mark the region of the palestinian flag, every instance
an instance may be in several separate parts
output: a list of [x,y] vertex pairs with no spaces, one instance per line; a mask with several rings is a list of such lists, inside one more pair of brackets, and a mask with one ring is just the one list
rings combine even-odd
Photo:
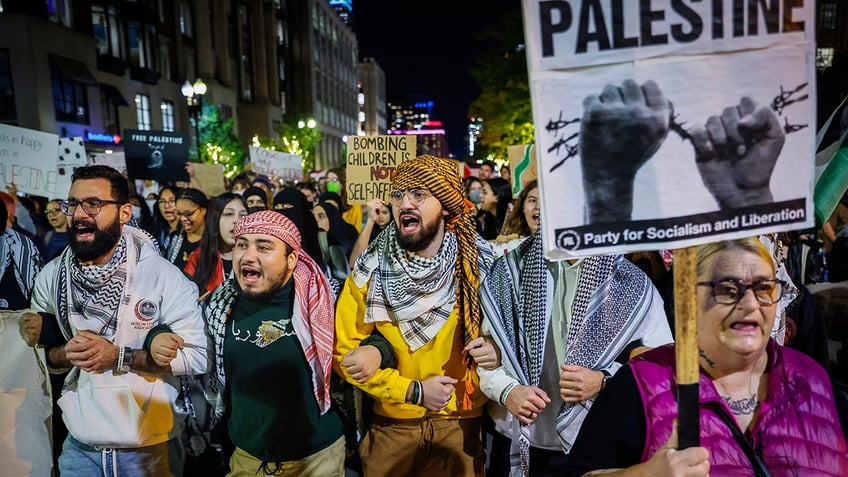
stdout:
[[816,220],[816,227],[821,228],[831,215],[848,188],[848,106],[847,96],[831,115],[818,133],[816,139],[814,205]]

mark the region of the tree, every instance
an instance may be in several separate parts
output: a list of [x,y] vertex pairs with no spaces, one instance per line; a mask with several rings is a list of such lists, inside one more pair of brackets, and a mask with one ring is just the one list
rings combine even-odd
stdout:
[[267,149],[280,151],[301,156],[303,158],[302,165],[305,174],[314,168],[314,150],[321,138],[321,134],[314,119],[296,111],[292,111],[283,115],[280,129],[276,137],[258,136],[253,137],[253,145]]
[[233,131],[233,118],[222,121],[219,109],[213,105],[204,103],[200,117],[198,121],[201,148],[203,149],[202,159],[197,157],[196,149],[192,148],[190,152],[191,161],[218,164],[224,166],[224,173],[229,179],[243,170],[245,152],[240,142]]
[[483,157],[492,156],[493,159],[506,160],[508,147],[513,145],[530,144],[534,143],[534,132],[523,33],[522,16],[520,11],[511,11],[502,15],[500,25],[483,30],[474,36],[486,46],[470,73],[480,86],[482,92],[469,106],[469,117],[483,117],[483,128],[479,137],[480,144],[479,149]]

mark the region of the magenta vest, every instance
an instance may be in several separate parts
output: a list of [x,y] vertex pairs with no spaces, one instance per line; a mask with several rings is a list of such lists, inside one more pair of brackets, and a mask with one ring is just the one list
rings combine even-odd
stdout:
[[[761,406],[751,432],[746,434],[749,443],[759,454],[773,476],[825,476],[848,477],[848,446],[841,428],[833,399],[831,383],[825,371],[810,358],[800,352],[782,347],[771,340],[767,346],[768,362],[766,370],[768,374],[767,395]],[[630,365],[640,392],[646,419],[646,438],[641,461],[646,461],[668,440],[677,411],[674,368],[675,356],[673,345],[668,345],[647,352],[631,360]],[[700,376],[700,433],[701,445],[710,451],[710,474],[718,476],[753,476],[751,464],[727,426],[708,404],[715,403],[723,408],[728,416],[733,416],[709,377],[702,372]]]

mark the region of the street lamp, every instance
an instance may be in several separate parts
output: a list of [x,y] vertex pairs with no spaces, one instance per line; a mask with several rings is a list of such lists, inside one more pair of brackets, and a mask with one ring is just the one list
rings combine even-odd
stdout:
[[202,79],[198,78],[193,84],[187,80],[181,88],[181,92],[186,99],[189,114],[194,123],[196,146],[196,150],[198,161],[202,163],[202,155],[200,143],[199,128],[199,119],[202,112],[202,108],[203,104],[202,97],[208,89]]

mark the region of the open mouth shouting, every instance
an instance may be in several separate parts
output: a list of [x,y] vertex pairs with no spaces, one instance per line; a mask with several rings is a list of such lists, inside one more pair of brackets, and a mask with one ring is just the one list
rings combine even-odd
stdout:
[[256,286],[261,282],[262,276],[261,269],[258,267],[250,265],[242,265],[239,270],[239,276],[241,285],[244,287]]
[[85,221],[83,222],[75,222],[72,227],[71,231],[75,236],[78,241],[86,241],[93,240],[97,231],[96,226],[93,222]]
[[412,234],[416,232],[420,229],[421,224],[421,220],[419,215],[415,213],[411,212],[401,212],[399,215],[400,229],[402,233],[407,234]]
[[760,332],[761,326],[757,320],[753,319],[743,319],[730,323],[729,328],[735,332],[742,334],[755,334]]

